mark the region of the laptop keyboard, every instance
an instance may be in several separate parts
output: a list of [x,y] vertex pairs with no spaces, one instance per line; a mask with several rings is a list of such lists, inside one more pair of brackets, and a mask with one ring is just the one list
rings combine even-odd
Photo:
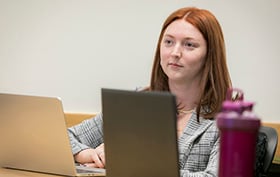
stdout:
[[76,168],[77,173],[104,173],[107,171],[105,169],[99,168],[95,168],[87,167],[79,165],[77,165]]

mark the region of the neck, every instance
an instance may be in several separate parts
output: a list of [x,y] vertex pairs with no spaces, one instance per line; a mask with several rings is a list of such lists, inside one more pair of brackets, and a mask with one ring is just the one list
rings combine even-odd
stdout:
[[181,105],[182,106],[181,110],[188,111],[193,109],[196,107],[199,97],[199,85],[195,83],[180,84],[169,81],[169,86],[171,93],[172,93],[176,96],[177,100],[177,103]]

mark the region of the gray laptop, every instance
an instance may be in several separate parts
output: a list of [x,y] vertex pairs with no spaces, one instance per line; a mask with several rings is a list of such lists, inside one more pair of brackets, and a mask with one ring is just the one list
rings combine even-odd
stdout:
[[60,99],[56,98],[33,96],[6,94],[0,94],[0,164],[1,167],[5,167],[47,173],[74,176],[105,176],[105,169],[93,169],[77,173],[77,171],[72,154],[67,132],[67,128],[65,123],[63,107]]
[[118,90],[103,88],[102,91],[102,107],[104,126],[104,135],[106,162],[106,177],[179,177],[178,149],[177,144],[176,117],[176,104],[175,97],[171,94],[167,92],[142,92]]

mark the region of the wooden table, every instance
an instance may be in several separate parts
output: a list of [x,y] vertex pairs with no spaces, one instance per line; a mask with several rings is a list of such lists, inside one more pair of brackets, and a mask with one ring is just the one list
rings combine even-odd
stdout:
[[55,175],[47,174],[34,172],[19,170],[10,169],[4,168],[0,168],[0,177],[61,177],[63,176]]

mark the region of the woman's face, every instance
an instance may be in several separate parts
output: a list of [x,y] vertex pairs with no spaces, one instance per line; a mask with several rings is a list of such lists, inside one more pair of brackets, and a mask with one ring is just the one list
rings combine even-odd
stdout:
[[163,70],[170,80],[177,82],[187,82],[199,81],[201,77],[202,69],[205,59],[207,51],[207,45],[205,40],[199,30],[189,23],[184,20],[180,19],[173,22],[167,27],[164,33],[160,46],[160,53],[161,61],[160,63]]

